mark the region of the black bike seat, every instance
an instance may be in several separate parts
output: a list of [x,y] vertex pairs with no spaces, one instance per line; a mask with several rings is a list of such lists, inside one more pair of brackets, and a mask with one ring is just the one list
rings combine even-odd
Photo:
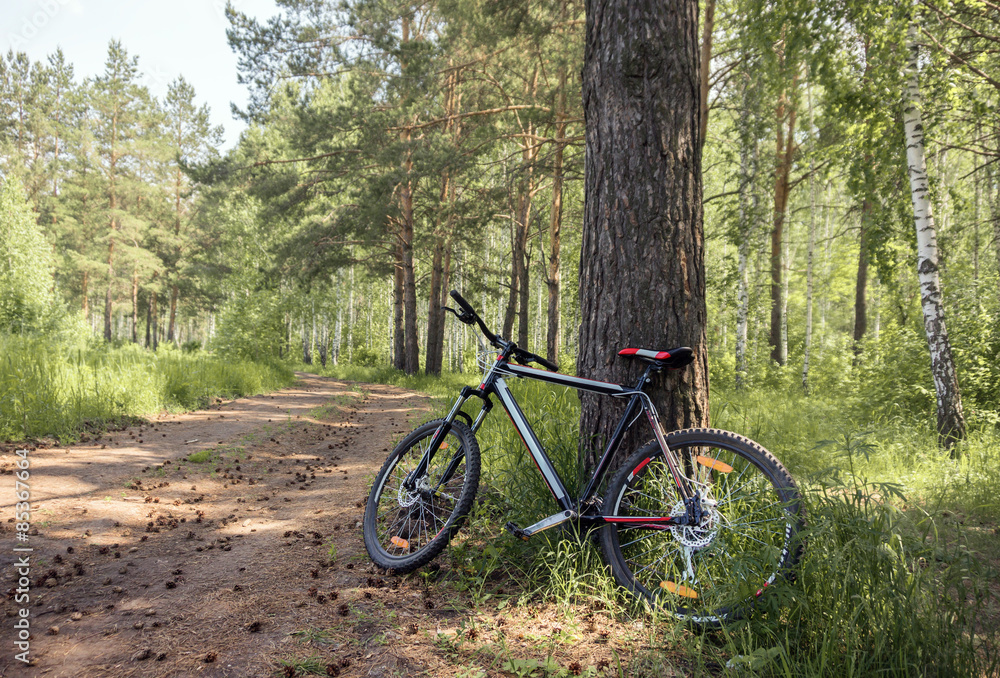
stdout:
[[679,347],[667,350],[655,350],[632,348],[621,349],[618,356],[637,358],[650,363],[673,369],[681,368],[694,361],[694,351],[688,347]]

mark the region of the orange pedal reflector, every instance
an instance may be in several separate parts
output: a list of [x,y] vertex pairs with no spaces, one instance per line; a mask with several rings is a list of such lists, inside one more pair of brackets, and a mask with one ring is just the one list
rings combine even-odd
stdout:
[[718,460],[699,455],[695,458],[697,462],[711,469],[724,473],[729,473],[733,471],[733,467]]
[[409,549],[409,541],[398,536],[393,536],[390,540],[391,543],[399,548],[404,549]]
[[678,595],[694,599],[698,598],[697,592],[687,586],[677,584],[671,581],[661,581],[660,586],[669,592]]

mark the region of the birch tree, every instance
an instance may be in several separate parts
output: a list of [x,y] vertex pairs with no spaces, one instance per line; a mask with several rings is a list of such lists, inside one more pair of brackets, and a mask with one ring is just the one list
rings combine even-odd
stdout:
[[907,162],[917,240],[917,271],[920,285],[921,303],[936,395],[937,426],[940,446],[952,449],[953,458],[958,454],[953,445],[965,437],[966,429],[958,380],[946,329],[944,308],[939,277],[937,240],[932,210],[925,158],[924,128],[922,118],[919,78],[919,49],[916,22],[910,22],[907,35],[908,59],[904,111],[904,122]]

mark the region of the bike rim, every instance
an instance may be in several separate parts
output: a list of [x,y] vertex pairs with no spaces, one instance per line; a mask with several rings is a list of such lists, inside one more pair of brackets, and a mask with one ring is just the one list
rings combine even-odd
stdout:
[[[728,447],[691,443],[673,448],[691,484],[705,500],[706,516],[698,527],[671,527],[659,530],[618,528],[616,535],[623,563],[630,573],[637,591],[656,605],[672,611],[677,616],[698,623],[718,623],[750,604],[777,578],[788,559],[795,523],[795,511],[790,501],[795,494],[781,489],[766,470]],[[674,481],[661,455],[639,465],[616,499],[614,514],[618,516],[684,515],[684,506],[677,494]]]
[[[401,484],[418,464],[430,443],[434,433],[431,429],[426,435],[412,443],[409,448],[397,457],[376,490],[377,502],[374,524],[376,542],[389,558],[403,560],[420,551],[453,526],[456,508],[459,504],[466,478],[466,466],[465,453],[460,438],[451,431],[429,465],[425,477],[418,482],[421,488],[418,492],[408,492]],[[442,483],[442,477],[455,455],[461,455],[461,459],[450,478]]]

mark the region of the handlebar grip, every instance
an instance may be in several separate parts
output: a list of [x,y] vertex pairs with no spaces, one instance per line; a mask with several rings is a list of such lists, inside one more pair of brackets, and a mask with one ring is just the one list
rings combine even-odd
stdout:
[[451,290],[450,295],[455,301],[462,309],[464,311],[471,314],[476,315],[474,310],[470,304],[459,294],[457,290]]
[[554,372],[558,372],[559,367],[555,364],[539,356],[533,356],[539,364],[549,370]]
[[532,362],[536,362],[550,371],[558,372],[558,366],[555,364],[537,355],[525,350],[519,348],[515,350],[515,359],[524,364]]

